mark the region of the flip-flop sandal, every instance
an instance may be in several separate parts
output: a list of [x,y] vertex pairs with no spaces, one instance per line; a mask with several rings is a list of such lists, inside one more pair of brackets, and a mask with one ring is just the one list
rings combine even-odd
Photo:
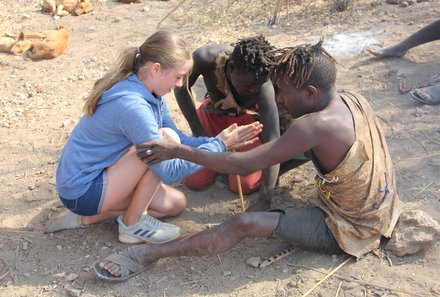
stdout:
[[440,104],[440,84],[428,87],[415,89],[410,93],[412,98],[419,102],[423,104],[429,105],[433,105]]
[[81,220],[82,216],[76,214],[70,211],[68,211],[68,212],[53,220],[48,226],[45,232],[46,233],[50,233],[57,232],[63,230],[72,229],[85,228],[89,226],[90,225],[82,224]]
[[[146,266],[144,266],[139,258],[134,251],[134,248],[129,248],[117,254],[113,254],[103,259],[97,261],[93,263],[93,268],[96,274],[100,279],[111,282],[121,282],[133,277],[152,267],[157,261],[157,260]],[[104,261],[108,261],[120,266],[121,272],[121,276],[115,276],[106,270],[100,267],[99,264]]]

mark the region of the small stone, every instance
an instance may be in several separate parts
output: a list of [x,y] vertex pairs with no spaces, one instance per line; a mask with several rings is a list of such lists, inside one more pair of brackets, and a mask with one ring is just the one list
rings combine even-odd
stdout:
[[71,273],[67,275],[66,278],[65,278],[67,282],[71,282],[75,280],[78,276],[79,275],[75,273]]
[[22,243],[22,249],[24,250],[28,250],[29,248],[29,243],[26,241]]
[[261,259],[261,257],[251,257],[246,260],[246,264],[248,264],[250,266],[255,268],[259,267]]
[[231,276],[232,274],[232,272],[230,271],[224,271],[223,274],[223,276]]
[[416,253],[422,250],[426,250],[436,243],[440,235],[440,224],[426,213],[420,210],[410,210],[402,212],[390,240],[384,249],[391,251],[395,256],[402,256]]
[[67,288],[65,289],[69,296],[74,297],[79,297],[81,295],[82,291],[78,289],[71,288]]

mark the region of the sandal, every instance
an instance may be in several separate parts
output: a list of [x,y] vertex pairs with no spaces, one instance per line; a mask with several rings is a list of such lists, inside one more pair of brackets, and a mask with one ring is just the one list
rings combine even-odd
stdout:
[[[97,261],[92,264],[93,268],[96,274],[100,279],[112,282],[119,282],[124,281],[141,273],[147,269],[151,268],[157,260],[151,263],[151,265],[143,266],[141,259],[137,255],[134,248],[129,248],[117,254],[113,254],[103,259]],[[119,265],[121,272],[121,276],[117,276],[113,275],[108,271],[98,265],[104,261],[107,261]]]
[[440,84],[437,85],[415,89],[411,92],[411,97],[417,101],[423,104],[429,105],[433,105],[440,104]]
[[50,223],[49,224],[45,232],[43,233],[50,233],[57,232],[63,230],[72,229],[85,228],[89,226],[90,225],[83,224],[82,221],[82,216],[74,213],[70,211],[68,211],[68,212],[55,219]]

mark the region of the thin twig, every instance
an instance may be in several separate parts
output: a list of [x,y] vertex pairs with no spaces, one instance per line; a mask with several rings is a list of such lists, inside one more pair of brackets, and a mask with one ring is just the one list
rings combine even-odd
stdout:
[[222,264],[221,260],[219,255],[218,254],[216,255],[220,264]]
[[388,252],[388,250],[385,254],[387,260],[388,260],[390,267],[394,266],[393,265],[393,264],[389,256]]
[[419,156],[403,159],[397,160],[399,162],[412,161],[420,159],[428,158],[432,158],[431,157],[440,155],[440,151],[437,151],[429,155],[425,155]]
[[419,191],[421,192],[419,192],[415,195],[413,199],[417,198],[428,188],[434,183],[432,182],[431,182],[421,190]]
[[304,294],[303,293],[302,297],[306,297],[307,296],[316,288],[327,279],[334,274],[346,264],[352,259],[353,259],[353,256],[348,256],[343,262],[330,272],[323,278],[311,288]]
[[4,259],[0,257],[0,261],[4,262],[5,268],[1,274],[0,279],[0,281],[4,279],[7,275],[11,274],[11,276],[13,280],[14,283],[16,283],[15,275],[13,273],[11,267],[8,262]]
[[[410,292],[398,289],[391,288],[380,285],[373,283],[361,281],[356,279],[352,278],[345,277],[334,273],[334,277],[339,278],[337,279],[343,280],[349,282],[354,282],[358,283],[362,285],[374,287],[380,289],[381,289],[398,292],[414,296],[420,296],[420,294]],[[296,264],[288,263],[287,264],[288,266],[300,268],[307,269],[323,274],[324,274],[328,273],[315,268],[309,266]],[[400,265],[402,264],[401,262]]]
[[159,29],[162,22],[166,19],[176,10],[188,0],[183,0],[179,3],[169,12],[159,21],[157,25],[157,29]]
[[241,182],[240,177],[239,175],[236,175],[237,180],[237,184],[240,201],[240,204],[242,212],[245,212],[244,200],[243,195]]
[[335,297],[339,297],[338,296],[342,283],[342,281],[340,281],[336,292]]

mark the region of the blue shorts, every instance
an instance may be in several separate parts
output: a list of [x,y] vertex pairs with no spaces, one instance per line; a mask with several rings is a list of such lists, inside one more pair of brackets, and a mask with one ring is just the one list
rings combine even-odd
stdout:
[[71,211],[79,215],[86,216],[90,216],[98,214],[101,212],[102,206],[106,192],[107,188],[107,170],[104,170],[93,180],[91,185],[87,192],[80,197],[75,199],[66,199],[60,196],[60,199],[64,206]]
[[339,246],[331,231],[329,229],[325,221],[325,213],[320,209],[316,207],[308,207],[304,208],[292,208],[285,210],[273,210],[281,213],[278,225],[272,234],[275,236],[279,236],[283,237],[293,244],[309,250],[330,254],[343,254],[344,252]]

